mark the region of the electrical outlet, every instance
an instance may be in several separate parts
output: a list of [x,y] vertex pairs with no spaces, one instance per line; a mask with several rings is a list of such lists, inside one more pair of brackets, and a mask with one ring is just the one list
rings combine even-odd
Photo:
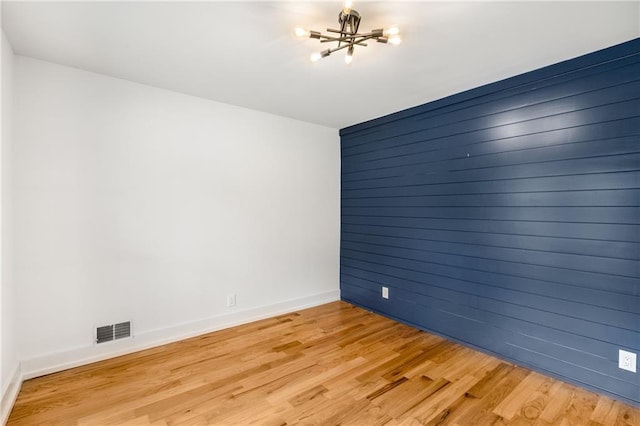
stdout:
[[236,295],[234,292],[233,294],[229,294],[227,297],[227,307],[234,307],[236,304]]
[[619,368],[622,369],[636,373],[636,353],[625,351],[623,350],[619,350]]
[[389,299],[389,291],[388,287],[384,287],[383,285],[382,290],[382,298],[387,299]]

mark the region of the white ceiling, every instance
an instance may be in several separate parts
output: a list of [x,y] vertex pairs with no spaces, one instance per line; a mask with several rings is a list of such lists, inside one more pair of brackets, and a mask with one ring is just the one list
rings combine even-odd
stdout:
[[294,38],[292,28],[302,26],[324,31],[328,27],[335,27],[342,2],[56,2],[2,1],[2,26],[16,53],[111,76],[336,128],[340,128],[391,113],[635,38],[640,37],[640,1],[578,2],[456,2],[357,2],[353,5],[362,15],[361,31],[397,24],[402,29],[403,43],[398,47],[374,43],[357,49],[351,66],[345,66],[341,52],[312,64],[308,55],[323,48],[316,40]]

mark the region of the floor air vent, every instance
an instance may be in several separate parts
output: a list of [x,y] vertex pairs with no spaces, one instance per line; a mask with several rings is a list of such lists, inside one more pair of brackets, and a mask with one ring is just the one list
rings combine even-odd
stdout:
[[131,336],[131,325],[130,320],[126,322],[110,325],[105,326],[97,327],[96,332],[96,343],[100,344],[106,342],[126,338]]

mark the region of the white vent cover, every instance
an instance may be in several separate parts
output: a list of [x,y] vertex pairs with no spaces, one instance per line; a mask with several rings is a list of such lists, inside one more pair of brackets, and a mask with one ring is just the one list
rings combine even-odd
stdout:
[[131,323],[132,322],[129,321],[110,325],[102,326],[96,328],[96,343],[98,344],[119,339],[131,337]]

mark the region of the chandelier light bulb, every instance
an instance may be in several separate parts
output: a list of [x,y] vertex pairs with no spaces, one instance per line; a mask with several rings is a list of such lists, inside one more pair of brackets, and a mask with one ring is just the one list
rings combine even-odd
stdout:
[[348,50],[347,48],[347,53],[344,59],[346,64],[348,65],[352,63],[353,59],[354,47],[353,45],[349,45]]
[[319,52],[316,52],[311,54],[310,59],[312,62],[316,62],[320,60],[322,56]]
[[303,28],[299,27],[298,27],[293,31],[295,31],[295,35],[298,37],[309,37],[310,33],[309,31]]
[[398,27],[396,26],[392,26],[384,31],[384,35],[389,36],[398,35],[399,33],[400,32]]
[[389,43],[393,45],[399,45],[402,41],[401,37],[397,35],[393,36],[388,39],[388,43]]
[[344,11],[348,13],[352,8],[353,4],[353,1],[351,0],[345,0],[344,5]]

